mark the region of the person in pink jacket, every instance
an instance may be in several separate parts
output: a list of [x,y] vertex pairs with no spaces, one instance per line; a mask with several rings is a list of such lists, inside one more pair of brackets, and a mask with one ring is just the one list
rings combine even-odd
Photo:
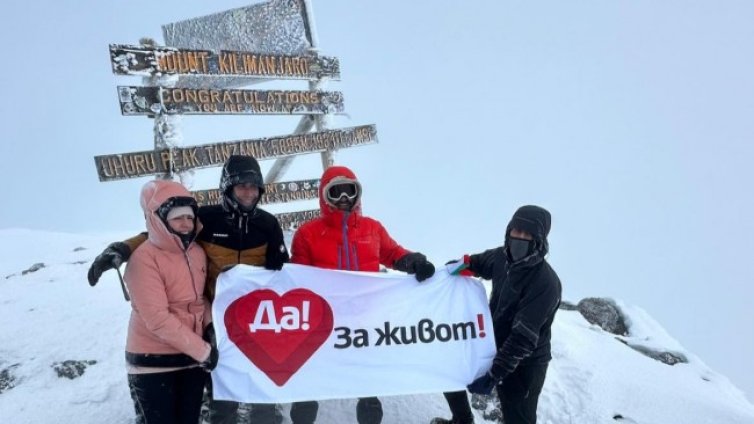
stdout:
[[132,308],[126,345],[126,354],[129,387],[134,404],[138,423],[153,423],[196,424],[199,419],[203,390],[208,372],[216,365],[218,356],[216,348],[202,337],[205,327],[209,324],[210,311],[207,299],[203,296],[206,274],[206,257],[202,248],[193,241],[201,226],[196,217],[197,204],[186,188],[174,181],[157,180],[146,183],[141,191],[141,206],[145,215],[148,239],[133,252],[127,265],[124,278],[131,295]]

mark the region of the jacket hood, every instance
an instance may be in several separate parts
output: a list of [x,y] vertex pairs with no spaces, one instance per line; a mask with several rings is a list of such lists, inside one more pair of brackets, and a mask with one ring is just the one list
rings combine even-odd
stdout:
[[505,239],[505,252],[507,258],[510,239],[510,231],[514,228],[527,232],[532,235],[535,244],[533,253],[512,265],[519,267],[529,267],[541,262],[549,251],[549,244],[547,240],[551,226],[551,214],[545,209],[541,207],[533,205],[526,205],[517,209],[506,228]]
[[541,207],[532,205],[527,205],[519,208],[514,214],[507,228],[507,234],[513,227],[525,231],[531,234],[536,240],[546,240],[551,228],[551,215],[547,210]]
[[258,202],[247,209],[243,207],[237,202],[232,194],[232,190],[233,186],[243,183],[251,183],[259,188],[259,193],[260,199],[264,192],[264,181],[258,161],[253,156],[231,155],[223,165],[220,184],[220,190],[222,194],[222,203],[223,207],[226,211],[233,212],[233,211],[250,213],[254,211]]
[[361,199],[362,197],[361,186],[354,172],[345,166],[331,166],[324,171],[321,178],[319,189],[319,202],[322,215],[325,219],[334,224],[340,224],[345,213],[344,212],[329,204],[326,200],[325,190],[331,182],[337,179],[341,179],[356,182],[358,187],[358,196],[349,217],[349,223],[361,216]]
[[[140,201],[143,212],[144,212],[149,241],[162,249],[172,251],[184,251],[183,243],[178,235],[170,231],[165,223],[157,212],[161,205],[171,198],[176,197],[192,197],[191,193],[181,184],[173,181],[165,180],[154,180],[146,183],[141,190]],[[202,227],[197,217],[195,223],[194,234],[198,234]]]

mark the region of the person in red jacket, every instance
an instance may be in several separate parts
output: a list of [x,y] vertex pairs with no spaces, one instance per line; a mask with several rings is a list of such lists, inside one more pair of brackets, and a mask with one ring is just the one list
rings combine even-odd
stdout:
[[[362,186],[351,169],[341,166],[332,166],[323,173],[320,184],[319,197],[321,216],[302,225],[295,233],[292,242],[292,263],[307,265],[330,269],[377,272],[381,265],[415,275],[417,280],[421,282],[432,276],[435,271],[434,265],[421,253],[409,251],[393,240],[379,221],[362,215],[361,210]],[[360,398],[357,405],[357,420],[359,424],[380,424],[383,414],[381,403],[377,397]],[[307,418],[307,422],[313,422],[317,415]]]

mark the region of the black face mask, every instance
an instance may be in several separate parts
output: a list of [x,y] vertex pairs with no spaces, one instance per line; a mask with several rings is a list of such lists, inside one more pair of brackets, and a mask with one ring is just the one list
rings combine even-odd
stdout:
[[508,242],[508,253],[510,258],[512,262],[517,262],[533,253],[534,243],[532,240],[521,239],[519,238],[509,237]]

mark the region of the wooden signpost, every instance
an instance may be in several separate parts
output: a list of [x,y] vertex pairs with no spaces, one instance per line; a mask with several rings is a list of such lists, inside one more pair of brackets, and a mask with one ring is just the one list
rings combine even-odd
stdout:
[[244,114],[267,115],[306,115],[344,112],[343,99],[341,92],[305,91],[221,89],[206,89],[198,88],[119,86],[118,93],[122,115],[154,115],[158,113],[169,114]]
[[299,54],[308,52],[314,45],[313,41],[315,37],[312,20],[307,9],[309,5],[307,0],[273,0],[167,24],[161,27],[166,45],[192,49],[254,51],[281,54]]
[[319,217],[321,213],[319,209],[313,209],[311,210],[297,211],[293,212],[276,214],[275,215],[283,230],[293,231],[302,224],[308,221]]
[[[187,49],[208,50],[218,52],[222,50],[255,52],[278,55],[302,55],[315,54],[313,40],[317,38],[313,20],[309,10],[309,0],[273,0],[162,25],[162,31],[165,45]],[[246,77],[179,75],[176,86],[191,87],[220,88],[239,87],[250,84],[250,79]]]
[[109,181],[153,175],[160,175],[187,170],[221,165],[233,154],[252,156],[259,160],[325,151],[376,143],[377,139],[376,127],[372,124],[363,126],[329,130],[320,132],[299,134],[266,138],[233,141],[179,148],[97,156],[94,158],[100,181]]
[[[340,78],[339,60],[333,57],[320,56],[309,0],[271,0],[266,2],[162,26],[167,46],[114,44],[109,46],[112,70],[116,75],[144,76],[144,86],[118,86],[118,97],[122,115],[144,115],[155,118],[155,150],[96,156],[95,161],[100,181],[112,181],[152,175],[164,178],[178,173],[182,178],[193,169],[222,165],[231,155],[249,155],[259,160],[277,158],[288,163],[293,156],[308,153],[322,153],[324,167],[332,163],[332,152],[339,149],[378,142],[375,124],[327,130],[327,116],[344,112],[342,92],[324,90],[324,81]],[[304,115],[294,134],[272,137],[248,139],[185,147],[165,142],[173,134],[175,115]],[[260,205],[317,199],[319,195],[320,179],[275,182],[277,170],[259,200]],[[234,88],[263,81],[276,79],[305,80],[309,82],[309,90],[255,90]],[[284,230],[295,230],[303,223],[320,215],[319,209],[281,213],[275,215]],[[192,191],[200,206],[220,203],[223,195],[216,189]],[[151,44],[147,39],[140,44]],[[314,125],[317,131],[309,132]]]
[[[293,201],[317,199],[320,182],[319,178],[318,179],[302,180],[265,184],[264,188],[265,192],[260,198],[259,203],[261,205],[277,203],[283,203]],[[211,189],[207,190],[193,191],[192,194],[196,200],[199,206],[219,204],[222,199],[222,194],[219,189]]]
[[218,54],[208,50],[194,50],[163,47],[122,45],[110,45],[111,63],[114,74],[147,76],[158,74],[179,74],[188,75],[195,74],[217,76],[242,76],[269,79],[305,79],[310,80],[323,78],[340,79],[339,63],[337,58],[312,55],[285,55],[221,50]]

